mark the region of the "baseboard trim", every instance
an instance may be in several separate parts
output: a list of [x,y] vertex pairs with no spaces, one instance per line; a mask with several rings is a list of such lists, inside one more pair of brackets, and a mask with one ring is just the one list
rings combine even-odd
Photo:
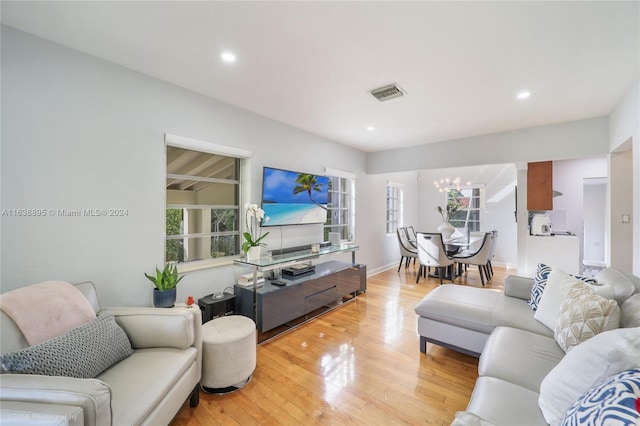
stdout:
[[373,269],[367,271],[367,277],[369,277],[385,271],[390,269],[397,268],[398,264],[398,262],[394,262],[396,263],[389,264]]

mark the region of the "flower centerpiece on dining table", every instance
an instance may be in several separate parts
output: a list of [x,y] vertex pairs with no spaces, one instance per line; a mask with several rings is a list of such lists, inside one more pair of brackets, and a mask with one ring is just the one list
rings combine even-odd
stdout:
[[256,204],[246,203],[245,206],[245,212],[246,230],[243,234],[245,240],[242,245],[242,249],[245,254],[247,260],[254,260],[260,258],[260,248],[267,245],[261,241],[270,233],[268,232],[262,234],[262,225],[267,223],[270,219],[265,213],[263,209],[259,208]]
[[455,229],[449,222],[451,215],[457,211],[457,206],[449,204],[447,204],[446,208],[442,208],[441,206],[437,206],[436,209],[440,214],[442,216],[443,222],[438,228],[438,232],[442,234],[443,241],[449,239],[455,233]]

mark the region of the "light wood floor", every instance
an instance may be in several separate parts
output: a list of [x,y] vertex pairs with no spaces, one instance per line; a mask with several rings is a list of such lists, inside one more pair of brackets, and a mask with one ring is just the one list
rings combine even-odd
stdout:
[[[438,286],[439,280],[432,278],[415,283],[417,268],[412,265],[397,272],[395,268],[368,278],[368,291],[354,300],[290,332],[257,347],[257,367],[250,382],[242,389],[230,394],[219,396],[201,393],[199,406],[191,409],[186,402],[174,420],[173,426],[216,425],[303,425],[321,424],[325,425],[360,424],[374,425],[403,424],[428,424],[449,425],[457,411],[464,410],[469,400],[477,375],[477,359],[428,343],[427,355],[420,353],[414,306],[426,294]],[[474,266],[463,276],[456,279],[456,284],[481,287],[478,271]],[[504,278],[510,271],[496,267],[493,281],[487,284],[486,291],[502,290]]]

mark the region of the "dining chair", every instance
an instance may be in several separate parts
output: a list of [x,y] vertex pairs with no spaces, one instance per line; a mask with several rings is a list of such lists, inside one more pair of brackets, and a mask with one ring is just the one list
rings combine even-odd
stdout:
[[[443,283],[443,279],[446,275],[446,269],[454,263],[453,259],[447,256],[441,233],[425,233],[417,232],[417,243],[418,259],[420,264],[416,282],[418,283],[421,275],[427,276],[430,267],[436,267],[441,284]],[[454,276],[452,270],[450,277]]]
[[476,251],[468,250],[463,251],[453,256],[453,260],[458,263],[464,265],[474,265],[478,266],[479,272],[483,288],[485,285],[485,275],[488,282],[490,279],[487,266],[491,249],[491,245],[493,237],[493,232],[486,232],[482,238],[480,247]]
[[492,266],[492,261],[495,255],[496,245],[497,247],[498,231],[493,229],[492,234],[491,248],[490,251],[487,266],[487,270],[491,279],[493,279],[492,278],[494,274]]
[[414,248],[417,247],[416,238],[416,232],[413,226],[407,226],[405,228],[409,242]]
[[397,230],[397,235],[401,257],[400,263],[398,269],[398,273],[400,270],[404,260],[406,269],[409,265],[412,258],[415,265],[415,260],[418,256],[416,248],[411,245],[407,236],[406,228],[400,227]]

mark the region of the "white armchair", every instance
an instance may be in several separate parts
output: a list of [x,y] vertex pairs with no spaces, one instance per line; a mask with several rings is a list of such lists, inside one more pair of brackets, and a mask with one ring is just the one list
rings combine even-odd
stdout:
[[[192,407],[199,403],[199,384],[201,373],[201,315],[199,309],[133,308],[111,308],[115,321],[125,332],[130,342],[133,354],[111,366],[94,378],[82,378],[28,374],[11,374],[5,373],[0,375],[0,420],[19,423],[21,419],[27,424],[35,424],[134,425],[144,425],[169,424],[188,398]],[[1,354],[18,352],[30,346],[12,319],[0,310]],[[101,311],[94,285],[87,282],[76,285],[90,302],[96,313]]]

